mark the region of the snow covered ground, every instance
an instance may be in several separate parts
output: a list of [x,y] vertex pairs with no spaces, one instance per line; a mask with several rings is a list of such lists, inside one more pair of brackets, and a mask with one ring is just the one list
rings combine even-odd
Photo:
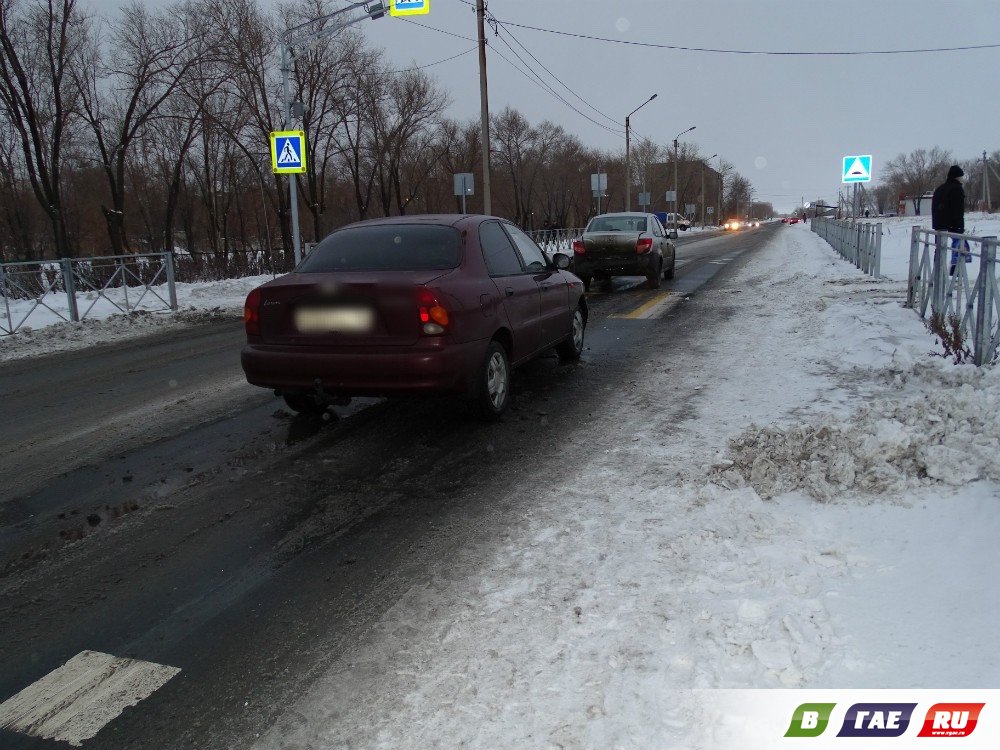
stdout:
[[951,364],[930,354],[933,342],[915,315],[901,307],[902,284],[869,279],[840,259],[804,225],[779,230],[772,243],[727,284],[694,297],[689,304],[735,312],[725,325],[701,332],[695,352],[665,351],[646,365],[653,377],[634,383],[627,397],[594,409],[604,448],[594,453],[592,430],[564,448],[569,480],[547,491],[535,481],[497,489],[497,503],[528,497],[502,533],[469,545],[457,559],[444,560],[394,606],[349,657],[333,665],[256,745],[257,750],[298,747],[526,747],[609,748],[692,747],[700,709],[678,695],[705,688],[986,688],[1000,686],[1000,665],[992,653],[1000,598],[994,572],[1000,568],[1000,465],[1000,373]]
[[[891,279],[907,281],[908,275],[911,233],[913,225],[927,229],[931,229],[931,216],[920,217],[892,217],[873,220],[882,223],[883,229],[881,273]],[[979,237],[992,236],[1000,236],[1000,214],[970,213],[966,215],[966,234]]]
[[[592,430],[562,448],[572,474],[559,487],[541,491],[536,480],[497,489],[497,498],[529,498],[501,534],[469,544],[458,559],[444,560],[390,610],[347,660],[336,662],[257,744],[257,749],[302,747],[523,747],[610,748],[691,747],[700,709],[677,696],[698,688],[988,688],[1000,686],[1000,663],[993,655],[1000,596],[995,578],[1000,562],[1000,372],[951,364],[931,354],[933,341],[915,314],[900,306],[906,288],[890,258],[908,256],[909,219],[888,221],[883,264],[890,279],[869,279],[840,258],[805,225],[781,227],[770,244],[727,283],[693,297],[688,304],[731,313],[725,325],[701,331],[693,351],[664,351],[646,365],[654,377],[635,382],[625,398],[595,407],[594,422],[602,426],[603,449],[594,453]],[[0,359],[122,335],[96,321],[0,339]],[[245,293],[264,278],[186,288],[180,297],[189,317],[239,314]],[[969,232],[997,233],[987,221],[969,217]]]
[[[10,317],[0,303],[0,321],[6,325],[17,325],[28,316],[25,324],[12,335],[0,336],[0,362],[49,352],[70,350],[176,328],[201,324],[213,318],[241,318],[246,296],[250,290],[272,279],[270,275],[202,283],[177,283],[178,313],[164,312],[162,300],[148,295],[133,315],[124,315],[118,306],[92,292],[78,294],[78,306],[81,314],[89,309],[88,315],[80,322],[69,322],[52,311],[57,310],[67,316],[65,294],[49,294],[44,299],[46,306],[35,306],[29,300],[12,303]],[[154,287],[164,300],[167,296],[164,287]],[[112,289],[108,296],[120,303],[116,296],[120,291]]]

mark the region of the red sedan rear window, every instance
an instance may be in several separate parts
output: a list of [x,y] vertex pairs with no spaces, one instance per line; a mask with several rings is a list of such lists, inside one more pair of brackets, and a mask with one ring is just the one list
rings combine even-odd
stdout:
[[391,224],[353,227],[338,231],[325,238],[295,270],[300,273],[316,273],[346,271],[392,271],[452,269],[458,267],[461,257],[461,239],[458,230],[452,227],[440,226]]

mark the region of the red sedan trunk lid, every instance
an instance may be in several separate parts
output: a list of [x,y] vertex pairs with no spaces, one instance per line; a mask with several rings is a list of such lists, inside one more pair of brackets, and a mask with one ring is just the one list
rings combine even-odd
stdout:
[[261,287],[260,326],[262,343],[275,345],[350,346],[366,345],[403,346],[415,344],[421,334],[417,300],[418,288],[450,274],[448,270],[426,270],[422,271],[370,271],[294,274],[277,279]]

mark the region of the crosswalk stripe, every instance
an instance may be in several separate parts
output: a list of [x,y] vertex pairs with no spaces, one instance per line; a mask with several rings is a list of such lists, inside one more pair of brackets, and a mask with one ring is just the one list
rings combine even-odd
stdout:
[[80,746],[82,742],[93,737],[127,708],[147,698],[180,672],[178,668],[91,651],[83,651],[0,705],[0,727],[32,736],[68,742],[72,746]]

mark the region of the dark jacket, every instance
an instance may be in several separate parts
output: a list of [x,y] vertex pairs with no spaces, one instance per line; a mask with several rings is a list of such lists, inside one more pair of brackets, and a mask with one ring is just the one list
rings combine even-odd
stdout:
[[965,232],[964,215],[965,196],[961,181],[952,178],[948,180],[934,190],[932,201],[932,228],[936,231],[944,231],[962,234]]

